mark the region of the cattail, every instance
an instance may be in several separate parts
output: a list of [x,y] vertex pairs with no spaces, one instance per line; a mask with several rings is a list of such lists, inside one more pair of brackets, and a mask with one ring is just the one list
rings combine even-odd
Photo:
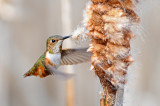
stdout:
[[[105,106],[112,106],[118,104],[114,102],[119,102],[118,98],[119,99],[122,99],[121,103],[123,101],[123,97],[115,96],[117,95],[119,89],[121,89],[122,96],[123,94],[123,89],[124,85],[126,82],[125,75],[126,77],[128,67],[133,61],[132,57],[130,53],[130,40],[135,36],[131,30],[131,27],[139,22],[139,18],[135,12],[134,11],[136,2],[138,1],[128,0],[90,0],[93,2],[88,10],[86,10],[88,16],[87,29],[90,32],[86,33],[91,37],[91,43],[89,48],[88,51],[93,53],[93,55],[91,59],[92,68],[91,68],[96,74],[99,78],[103,88],[105,96]],[[117,106],[122,106],[122,103],[120,104]]]
[[[132,32],[131,28],[139,23],[139,18],[135,12],[135,8],[138,1],[139,0],[92,0],[88,3],[84,16],[84,20],[81,27],[83,29],[78,28],[73,34],[73,39],[78,40],[87,39],[91,38],[91,43],[89,47],[88,51],[93,53],[92,57],[91,58],[91,68],[99,78],[99,79],[104,91],[104,95],[101,94],[102,98],[101,98],[100,102],[102,106],[122,106],[123,104],[123,100],[124,86],[126,82],[126,78],[125,77],[127,73],[128,67],[133,61],[134,61],[130,53],[131,48],[130,47],[130,43],[131,39],[135,37],[134,33]],[[87,34],[90,37],[86,37]],[[75,32],[80,32],[78,33]]]

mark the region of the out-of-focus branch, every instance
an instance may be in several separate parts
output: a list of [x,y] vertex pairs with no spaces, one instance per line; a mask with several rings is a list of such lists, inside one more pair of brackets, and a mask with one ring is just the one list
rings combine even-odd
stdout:
[[15,15],[16,11],[14,6],[6,0],[0,0],[0,19],[6,20],[10,20],[16,17]]
[[[64,33],[63,34],[65,35],[70,33],[71,31],[72,24],[71,21],[71,1],[69,0],[61,0],[61,11],[62,15],[61,13],[62,19],[62,29]],[[75,100],[74,93],[74,79],[70,79],[66,81],[66,106],[74,106],[75,104],[74,98]],[[65,71],[68,73],[73,73],[73,68],[69,67],[67,67]],[[71,46],[71,43],[69,42],[65,45],[67,46]]]

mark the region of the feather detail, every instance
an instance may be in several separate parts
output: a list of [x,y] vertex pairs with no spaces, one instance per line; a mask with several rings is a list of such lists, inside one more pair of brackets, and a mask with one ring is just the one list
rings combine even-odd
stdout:
[[80,49],[66,49],[62,50],[61,63],[61,65],[69,65],[81,63],[85,62],[90,60],[92,53],[88,52],[87,53],[87,48],[82,48]]

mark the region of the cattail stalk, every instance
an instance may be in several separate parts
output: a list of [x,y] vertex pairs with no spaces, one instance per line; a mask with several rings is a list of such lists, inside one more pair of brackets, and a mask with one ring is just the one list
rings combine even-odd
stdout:
[[[72,24],[71,21],[71,1],[69,0],[61,0],[61,8],[62,12],[61,10],[62,15],[61,13],[62,17],[62,28],[64,33],[62,34],[66,35],[70,35],[69,34],[71,31]],[[73,78],[66,81],[66,106],[75,106],[75,102],[74,97],[75,99],[74,95],[75,97],[74,91],[75,87],[74,89],[74,80]],[[66,72],[70,74],[73,73],[73,68],[69,67],[66,67]],[[64,44],[67,46],[72,46],[70,42],[66,43],[68,44]]]
[[101,106],[123,106],[123,102],[124,84],[126,83],[126,79],[125,77],[127,73],[128,66],[133,62],[133,60],[130,53],[130,41],[134,36],[133,32],[131,31],[131,27],[139,22],[139,18],[135,12],[134,11],[137,0],[90,0],[93,2],[92,3],[89,9],[88,7],[87,14],[88,20],[86,28],[90,32],[86,33],[91,37],[91,43],[89,49],[87,50],[93,53],[91,60],[92,67],[91,65],[91,70],[94,70],[96,75],[98,76],[101,84],[103,88],[105,97],[105,102],[103,102],[103,98],[100,100]]
[[101,99],[100,100],[100,106],[105,106],[105,98],[102,92],[100,92]]

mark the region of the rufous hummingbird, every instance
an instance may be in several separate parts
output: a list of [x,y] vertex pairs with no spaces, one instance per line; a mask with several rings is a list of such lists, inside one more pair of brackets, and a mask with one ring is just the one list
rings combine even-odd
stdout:
[[61,65],[69,65],[76,64],[84,62],[89,61],[91,56],[91,53],[87,52],[87,48],[75,49],[63,49],[62,51],[62,45],[64,40],[72,36],[67,36],[63,37],[59,35],[55,35],[50,37],[49,37],[46,42],[46,51],[40,57],[36,62],[32,68],[26,73],[25,72],[24,77],[31,76],[38,76],[42,78],[48,76],[48,75],[57,74],[63,74],[61,75],[65,74],[63,73],[56,69]]

